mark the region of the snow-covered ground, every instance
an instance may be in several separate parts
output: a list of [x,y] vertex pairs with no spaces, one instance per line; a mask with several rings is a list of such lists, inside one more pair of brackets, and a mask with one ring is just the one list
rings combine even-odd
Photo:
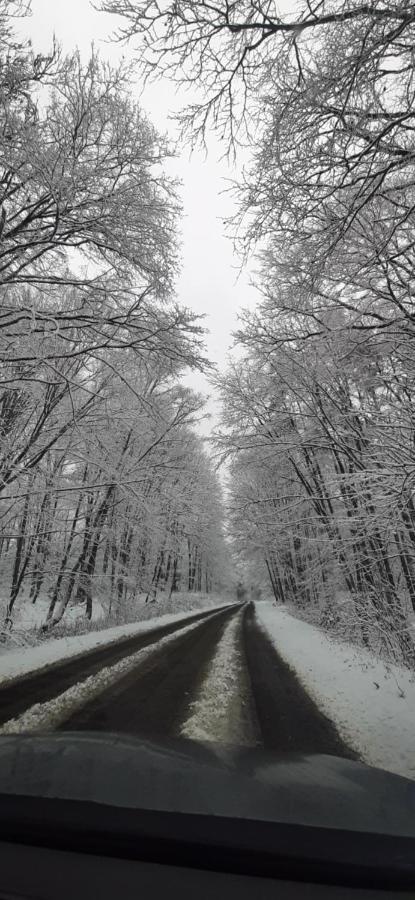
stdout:
[[[19,716],[6,722],[0,729],[0,733],[27,733],[32,731],[51,730],[57,727],[68,718],[85,703],[89,702],[109,688],[119,679],[132,670],[154,652],[155,647],[151,645],[126,657],[110,666],[106,666],[97,673],[88,677],[69,688],[53,699],[42,703],[35,704]],[[157,642],[157,651],[177,639],[178,631],[171,635],[166,636]],[[199,623],[193,623],[180,629],[180,636],[199,627]]]
[[331,638],[316,627],[292,616],[283,609],[269,602],[258,602],[255,607],[258,620],[283,658],[296,672],[303,684],[325,714],[332,720],[347,743],[358,751],[362,759],[372,765],[415,779],[415,675],[403,667],[387,664],[365,650]]
[[[140,592],[130,597],[123,607],[123,621],[130,623],[147,620],[166,614],[184,612],[197,608],[205,608],[216,605],[219,601],[218,596],[212,593],[194,592],[178,592],[170,596],[169,592],[159,592],[155,602],[146,602],[146,593]],[[13,630],[2,634],[6,646],[35,646],[41,640],[49,640],[49,633],[40,635],[41,626],[46,622],[51,599],[44,594],[40,594],[35,604],[31,603],[29,598],[23,594],[19,598],[13,610]],[[68,607],[62,620],[51,633],[64,634],[84,633],[106,627],[109,620],[109,597],[93,596],[92,617],[89,622],[85,617],[85,604],[76,604]],[[5,621],[8,597],[0,591],[0,623]]]
[[249,689],[240,646],[242,611],[231,619],[225,628],[198,694],[191,705],[191,714],[179,731],[184,736],[195,740],[244,745],[254,745],[256,740],[249,707]]
[[146,633],[159,625],[164,625],[185,619],[189,615],[193,615],[204,609],[210,609],[219,608],[225,604],[217,598],[215,603],[209,596],[209,602],[201,602],[186,613],[182,611],[155,616],[144,621],[121,625],[81,635],[75,635],[47,641],[32,647],[2,648],[0,652],[0,686],[7,681],[21,676],[73,656],[85,653],[103,645],[112,643],[124,638]]

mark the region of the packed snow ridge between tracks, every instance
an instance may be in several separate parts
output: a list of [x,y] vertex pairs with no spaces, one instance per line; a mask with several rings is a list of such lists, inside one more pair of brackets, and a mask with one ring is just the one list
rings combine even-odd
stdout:
[[253,745],[257,742],[251,712],[248,679],[240,646],[243,610],[234,616],[226,626],[217,647],[197,696],[191,705],[191,714],[181,728],[181,735],[195,740],[244,745]]

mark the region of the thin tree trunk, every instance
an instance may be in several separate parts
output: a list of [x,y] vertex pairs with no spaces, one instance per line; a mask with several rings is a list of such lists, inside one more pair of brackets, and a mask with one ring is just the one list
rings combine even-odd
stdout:
[[25,568],[23,560],[23,555],[25,543],[25,535],[29,509],[30,499],[30,491],[28,486],[23,508],[22,517],[19,524],[19,534],[16,541],[16,549],[12,576],[11,589],[9,601],[7,608],[5,620],[5,625],[12,628],[12,611],[20,589]]

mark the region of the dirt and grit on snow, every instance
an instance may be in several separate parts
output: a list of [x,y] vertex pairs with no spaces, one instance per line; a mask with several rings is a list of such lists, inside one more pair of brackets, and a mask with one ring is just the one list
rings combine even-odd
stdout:
[[304,686],[325,714],[335,723],[341,736],[356,749],[363,760],[370,764],[415,779],[415,675],[405,668],[385,663],[366,650],[331,638],[314,626],[298,619],[271,603],[266,601],[255,604],[258,621],[280,654],[296,673]]
[[180,730],[181,735],[195,740],[253,746],[258,743],[248,679],[241,648],[242,619],[244,612],[242,611],[231,619],[225,628],[198,694],[191,706],[191,714]]

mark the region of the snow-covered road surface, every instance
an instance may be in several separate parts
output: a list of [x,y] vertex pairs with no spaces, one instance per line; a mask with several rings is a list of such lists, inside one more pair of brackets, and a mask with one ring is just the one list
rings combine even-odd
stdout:
[[[10,720],[0,728],[0,733],[22,733],[53,730],[57,728],[64,722],[77,710],[87,702],[91,702],[120,679],[135,669],[151,655],[154,647],[150,646],[138,651],[111,666],[104,667],[96,674],[88,677],[84,680],[77,683],[51,700],[41,703],[35,704],[18,717]],[[157,650],[165,649],[178,637],[175,631],[173,634],[157,640]],[[180,636],[188,634],[198,627],[198,623],[193,623],[179,630]]]
[[415,680],[408,671],[387,667],[361,650],[330,640],[324,633],[264,601],[241,608],[233,606],[197,615],[196,619],[171,622],[129,638],[106,645],[21,680],[0,691],[0,702],[11,691],[8,709],[18,708],[11,716],[3,711],[3,733],[54,729],[67,730],[110,731],[150,737],[179,737],[201,741],[248,746],[259,745],[276,753],[328,754],[367,762],[415,778],[415,742],[414,738]]
[[[153,632],[101,647],[80,658],[73,659],[22,680],[0,692],[3,698],[9,694],[9,710],[18,705],[18,714],[8,715],[2,732],[44,731],[52,729],[124,732],[148,737],[179,736],[197,740],[245,746],[261,745],[277,752],[323,752],[351,756],[350,750],[342,743],[330,722],[321,715],[292,674],[277,657],[256,623],[252,607],[230,607],[198,616],[198,620],[178,627],[177,622]],[[27,703],[30,696],[35,697],[35,702]]]
[[122,633],[117,629],[116,640],[111,628],[111,640],[102,640],[94,647],[88,647],[87,652],[82,652],[83,640],[78,645],[78,653],[67,656],[63,655],[63,659],[58,661],[53,658],[49,665],[41,665],[35,671],[23,674],[21,678],[5,680],[0,686],[0,724],[19,716],[32,705],[52,700],[68,689],[92,675],[99,673],[104,667],[111,665],[136,652],[158,642],[162,638],[193,622],[200,621],[211,613],[201,612],[178,618],[174,617],[170,620],[160,619],[150,628],[136,626],[132,634],[129,627]]

